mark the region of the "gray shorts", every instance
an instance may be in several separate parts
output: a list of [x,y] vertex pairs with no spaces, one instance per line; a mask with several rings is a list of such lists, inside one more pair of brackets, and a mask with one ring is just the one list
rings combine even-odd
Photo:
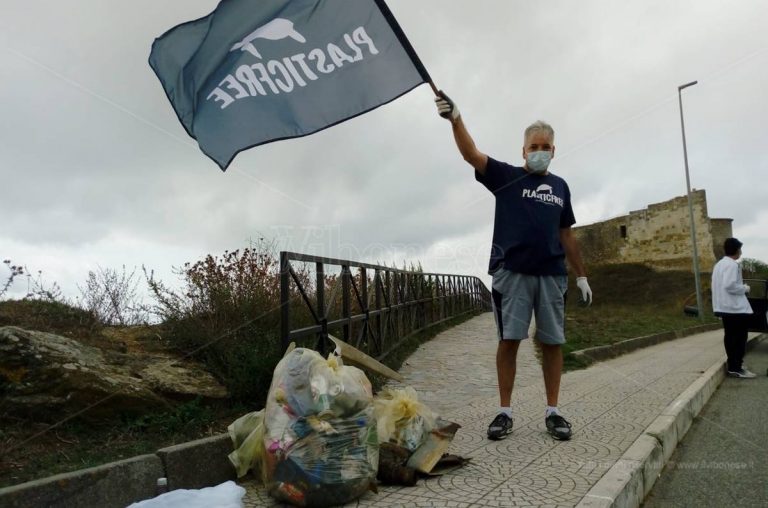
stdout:
[[536,317],[536,339],[545,344],[565,344],[564,325],[565,297],[567,289],[567,275],[551,276],[539,276],[520,274],[504,269],[500,269],[493,274],[492,285],[492,296],[494,312],[498,329],[499,340],[521,340],[527,338],[532,314]]

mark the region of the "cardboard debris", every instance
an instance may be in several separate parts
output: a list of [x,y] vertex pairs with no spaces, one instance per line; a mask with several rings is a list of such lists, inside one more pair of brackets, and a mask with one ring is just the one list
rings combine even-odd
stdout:
[[438,426],[428,434],[424,443],[416,449],[408,460],[407,465],[424,474],[429,474],[438,463],[446,452],[457,431],[460,427],[459,424],[442,420],[438,420]]
[[456,455],[448,454],[444,454],[429,473],[422,473],[431,477],[440,476],[451,472],[467,464],[472,458],[467,458]]
[[359,368],[366,368],[374,372],[401,383],[405,381],[403,377],[398,373],[366,354],[347,343],[329,334],[329,338],[336,344],[336,354],[342,357],[346,364],[355,366]]
[[379,467],[377,478],[382,484],[411,486],[415,485],[419,476],[434,477],[446,474],[466,465],[472,459],[445,453],[460,426],[455,423],[443,420],[438,420],[438,427],[430,433],[424,443],[413,452],[404,446],[391,442],[380,443]]

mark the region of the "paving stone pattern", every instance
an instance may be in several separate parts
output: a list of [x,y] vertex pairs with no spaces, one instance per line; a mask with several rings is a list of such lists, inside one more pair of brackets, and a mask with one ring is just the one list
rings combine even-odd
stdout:
[[[486,439],[486,429],[499,407],[495,368],[496,333],[492,314],[486,313],[444,332],[418,349],[400,370],[408,384],[417,390],[421,400],[444,417],[461,425],[450,451],[472,459],[469,465],[443,477],[422,480],[414,487],[380,487],[378,494],[369,493],[348,506],[395,507],[535,507],[574,507],[664,408],[716,361],[724,356],[721,331],[708,332],[647,348],[564,375],[561,385],[560,410],[573,425],[573,439],[565,442],[554,441],[546,432],[544,424],[545,397],[542,375],[531,340],[525,341],[518,352],[518,370],[513,399],[514,432],[503,441],[493,442]],[[246,506],[278,506],[255,481],[242,482],[247,489]]]

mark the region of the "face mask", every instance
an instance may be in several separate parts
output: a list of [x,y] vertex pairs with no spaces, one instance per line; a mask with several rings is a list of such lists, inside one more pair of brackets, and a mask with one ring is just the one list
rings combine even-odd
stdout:
[[538,174],[542,174],[546,172],[550,163],[552,157],[552,153],[548,151],[538,151],[534,152],[527,153],[527,167],[531,173]]

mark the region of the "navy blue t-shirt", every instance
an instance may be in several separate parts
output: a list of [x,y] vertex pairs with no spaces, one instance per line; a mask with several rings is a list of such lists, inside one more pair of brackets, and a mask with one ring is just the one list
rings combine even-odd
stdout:
[[502,267],[518,273],[533,275],[566,275],[565,253],[560,241],[560,229],[572,226],[575,222],[568,185],[563,179],[553,174],[541,175],[532,174],[520,168],[489,158],[484,175],[475,171],[475,178],[496,196],[493,239],[489,267],[489,274]]

